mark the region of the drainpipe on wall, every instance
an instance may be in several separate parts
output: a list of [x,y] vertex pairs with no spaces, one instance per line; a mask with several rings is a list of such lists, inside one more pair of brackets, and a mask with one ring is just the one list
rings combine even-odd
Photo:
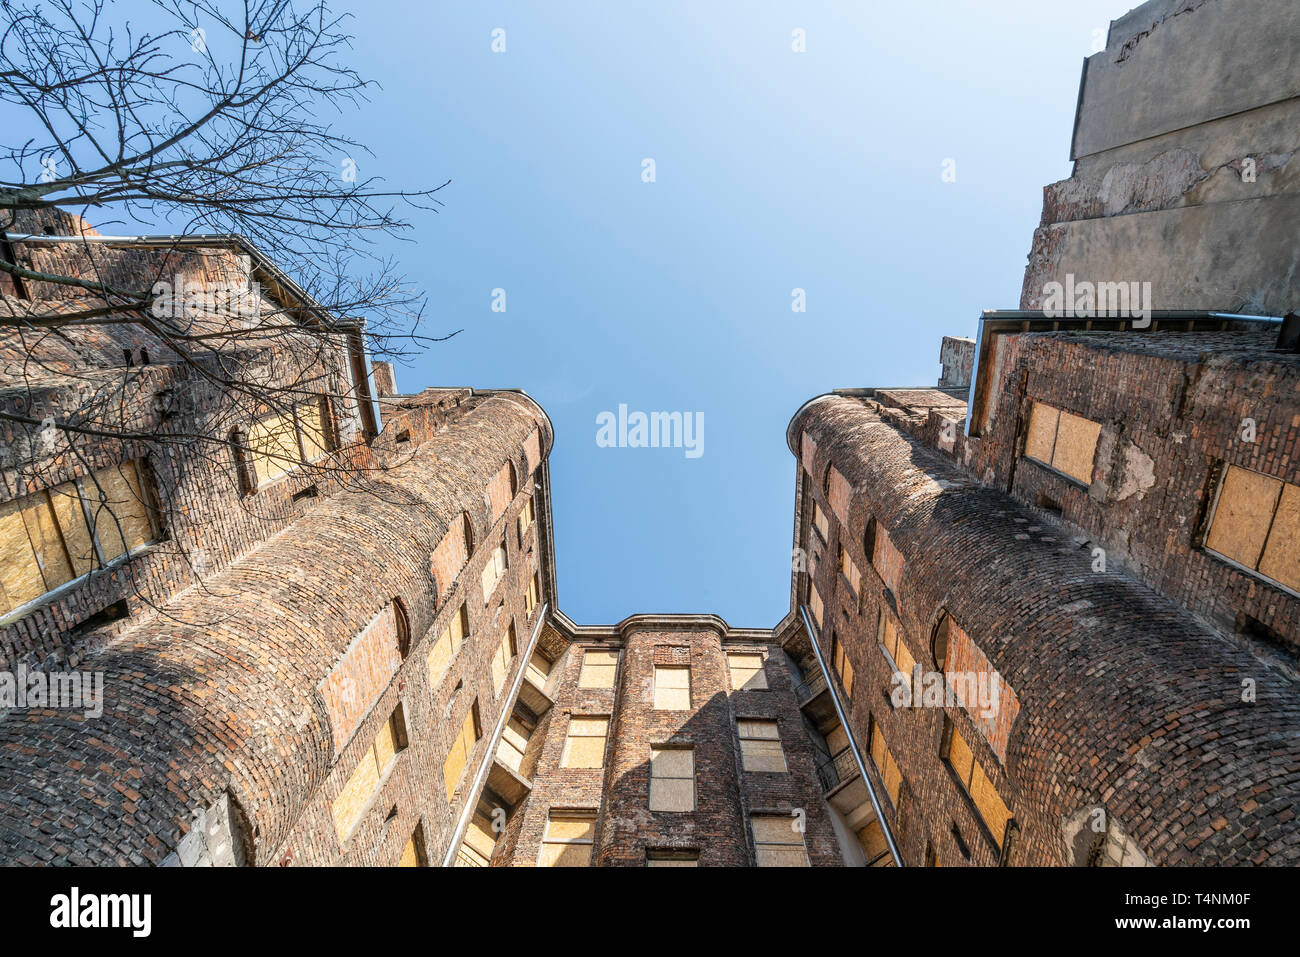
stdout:
[[826,682],[828,692],[858,767],[861,778],[866,788],[892,857],[899,868],[905,866],[898,851],[893,835],[885,819],[880,801],[868,775],[852,729],[840,701],[830,671],[825,662],[818,641],[819,634],[815,629],[805,606],[801,604],[798,609],[810,638],[810,643]]
[[465,804],[449,845],[442,866],[447,867],[452,866],[455,856],[478,802],[481,790],[486,780],[495,757],[500,738],[517,701],[517,696],[548,613],[549,603],[544,603],[539,607],[537,624],[521,659],[519,669],[506,700],[508,707],[504,707],[489,742],[485,756],[470,788],[466,793]]

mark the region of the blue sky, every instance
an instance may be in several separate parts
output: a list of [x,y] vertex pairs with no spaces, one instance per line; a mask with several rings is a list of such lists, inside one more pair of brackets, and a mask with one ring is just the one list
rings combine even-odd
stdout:
[[[1122,2],[962,2],[904,3],[384,3],[357,7],[356,65],[383,85],[366,112],[346,123],[375,153],[359,170],[404,186],[450,180],[441,214],[416,217],[415,243],[396,246],[403,269],[430,294],[430,331],[465,330],[397,374],[404,392],[435,384],[524,388],[546,406],[558,435],[551,461],[560,606],[579,623],[609,623],[640,612],[713,612],[740,626],[771,626],[787,611],[795,463],[784,442],[784,427],[802,401],[834,387],[931,384],[937,379],[940,336],[972,334],[980,309],[1016,306],[1043,185],[1070,175],[1068,152],[1081,67],[1098,31],[1129,8]],[[704,455],[688,459],[682,449],[598,448],[596,416],[623,403],[631,410],[704,413]],[[806,289],[807,312],[791,312],[791,290]],[[495,288],[506,290],[506,312],[490,310]],[[655,159],[655,183],[642,182],[643,159]],[[791,50],[795,28],[806,31],[806,53]],[[495,28],[505,29],[505,53],[490,49]],[[946,158],[956,160],[956,182],[940,177]]]

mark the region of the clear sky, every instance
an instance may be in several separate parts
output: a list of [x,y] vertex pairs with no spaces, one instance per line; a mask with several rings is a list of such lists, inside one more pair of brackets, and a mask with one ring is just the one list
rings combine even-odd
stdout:
[[[608,623],[641,612],[712,612],[739,626],[773,626],[787,610],[795,466],[783,434],[791,415],[808,398],[836,387],[934,384],[941,335],[972,335],[981,308],[1015,308],[1044,185],[1065,177],[1081,68],[1098,32],[1133,5],[1120,0],[886,3],[762,2],[380,2],[356,6],[357,68],[383,85],[365,114],[346,123],[377,154],[359,170],[404,186],[450,180],[441,214],[416,217],[415,243],[395,246],[404,270],[430,293],[432,331],[465,330],[397,374],[403,392],[438,384],[524,388],[547,408],[557,431],[551,462],[560,607],[580,623]],[[703,413],[703,455],[689,459],[684,449],[599,447],[596,438],[599,413],[636,410]],[[794,288],[806,290],[806,313],[791,311]],[[492,312],[493,289],[505,289],[506,312]],[[794,29],[805,30],[806,53],[792,51]],[[505,30],[505,53],[491,50],[496,28]],[[955,182],[942,179],[944,159],[955,160]],[[655,182],[643,182],[644,159],[655,161]]]

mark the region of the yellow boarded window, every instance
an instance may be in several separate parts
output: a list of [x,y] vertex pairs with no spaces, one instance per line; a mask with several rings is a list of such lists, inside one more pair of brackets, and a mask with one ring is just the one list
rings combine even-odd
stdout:
[[444,763],[444,778],[447,800],[451,801],[475,745],[481,734],[477,700],[472,705],[451,745]]
[[330,449],[324,406],[324,399],[308,401],[298,406],[297,411],[303,457],[306,462],[312,462],[324,456]]
[[892,617],[882,608],[880,614],[880,622],[879,626],[880,642],[892,661],[897,671],[903,672],[910,676],[915,665],[915,660],[903,639]]
[[753,815],[751,819],[751,828],[755,844],[757,865],[761,867],[808,867],[809,863],[804,846],[803,835],[796,825],[799,819],[793,815]]
[[457,854],[455,867],[485,867],[489,866],[495,847],[497,836],[490,819],[482,813],[475,813],[472,818]]
[[580,688],[613,688],[615,674],[618,658],[618,652],[613,650],[588,649],[584,653],[579,683]]
[[820,508],[819,504],[813,501],[813,516],[814,526],[824,542],[829,540],[829,521],[827,516],[824,511]]
[[496,586],[504,575],[507,568],[507,555],[504,543],[494,549],[481,574],[481,583],[485,605],[489,600]]
[[503,731],[498,745],[497,756],[498,760],[515,772],[519,773],[532,731],[517,716],[512,715]]
[[689,710],[691,706],[690,689],[690,667],[655,665],[654,670],[654,710]]
[[420,867],[427,866],[427,860],[424,847],[424,839],[421,825],[417,824],[415,831],[404,847],[402,855],[398,863],[399,867]]
[[996,791],[980,763],[957,728],[950,727],[947,761],[975,805],[981,817],[991,832],[996,843],[1001,846],[1005,833],[1006,825],[1012,815]]
[[91,476],[80,480],[82,495],[90,515],[95,537],[104,561],[108,562],[149,542],[154,536],[150,514],[135,462],[127,462],[96,472]]
[[539,652],[535,652],[531,658],[527,667],[526,678],[532,685],[540,690],[544,690],[551,667],[551,662]]
[[494,654],[491,665],[493,679],[494,693],[499,694],[509,673],[510,663],[515,655],[516,640],[514,626],[512,622],[499,644]]
[[405,736],[400,707],[384,723],[333,803],[332,810],[337,837],[342,842],[359,821],[382,778],[403,746],[402,742]]
[[530,579],[528,585],[525,597],[525,605],[526,615],[531,617],[533,611],[539,603],[539,584],[536,572]]
[[848,582],[850,589],[855,596],[859,592],[861,585],[860,572],[842,544],[839,549],[839,570]]
[[135,462],[125,462],[51,489],[19,498],[0,506],[0,614],[13,610],[152,541],[155,537],[152,514],[141,479],[141,470]]
[[521,546],[524,544],[525,534],[534,522],[534,499],[530,495],[523,503],[518,519],[518,527]]
[[1207,548],[1295,591],[1300,591],[1300,487],[1254,471],[1230,466],[1224,476],[1205,543]]
[[817,588],[814,584],[809,591],[809,605],[813,618],[819,629],[823,626],[823,601]]
[[467,631],[467,611],[463,603],[454,614],[428,653],[427,659],[430,687],[434,687],[440,681],[463,642]]
[[762,655],[755,653],[729,653],[727,657],[732,690],[760,690],[768,688]]
[[329,452],[330,447],[325,400],[321,398],[302,403],[292,410],[271,413],[258,418],[247,429],[247,447],[259,486],[294,469],[304,462],[314,462]]
[[570,720],[561,760],[561,767],[590,769],[603,767],[609,720],[608,716],[573,716]]
[[873,721],[871,725],[870,740],[870,752],[877,770],[884,782],[886,790],[896,809],[897,808],[902,778],[900,770],[880,731],[878,724]]
[[738,719],[737,723],[742,753],[742,766],[744,771],[763,772],[787,772],[787,766],[780,740],[777,721],[771,720]]
[[695,810],[694,750],[689,748],[651,747],[650,767],[649,810],[656,811],[686,812]]
[[594,811],[562,811],[552,810],[549,815],[541,850],[539,866],[589,866],[592,852],[596,815]]
[[838,635],[832,635],[832,667],[839,676],[847,698],[851,699],[854,679],[854,669],[848,658],[846,650]]
[[1050,466],[1084,484],[1091,484],[1096,447],[1101,427],[1098,423],[1036,401],[1032,408],[1025,450],[1026,456]]

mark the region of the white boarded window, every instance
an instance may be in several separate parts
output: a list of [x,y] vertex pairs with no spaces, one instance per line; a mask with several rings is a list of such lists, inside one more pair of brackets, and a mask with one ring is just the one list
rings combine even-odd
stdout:
[[654,710],[689,710],[691,706],[690,689],[690,666],[673,666],[655,665],[654,670]]
[[694,751],[690,748],[651,747],[651,771],[649,801],[650,810],[659,811],[687,812],[695,810],[695,788]]
[[618,658],[617,650],[588,649],[584,653],[579,683],[580,688],[613,688]]
[[728,664],[732,690],[760,690],[768,688],[762,655],[754,653],[728,653]]
[[738,719],[737,723],[741,746],[743,771],[784,773],[788,770],[780,740],[777,722],[772,720]]
[[751,827],[755,844],[758,867],[809,867],[802,834],[795,826],[797,818],[792,815],[756,815],[751,817]]
[[584,867],[589,866],[592,853],[596,815],[595,811],[562,811],[552,810],[549,815],[541,849],[539,866],[569,866]]
[[609,720],[608,716],[573,716],[570,720],[560,765],[567,768],[601,768],[603,764]]

